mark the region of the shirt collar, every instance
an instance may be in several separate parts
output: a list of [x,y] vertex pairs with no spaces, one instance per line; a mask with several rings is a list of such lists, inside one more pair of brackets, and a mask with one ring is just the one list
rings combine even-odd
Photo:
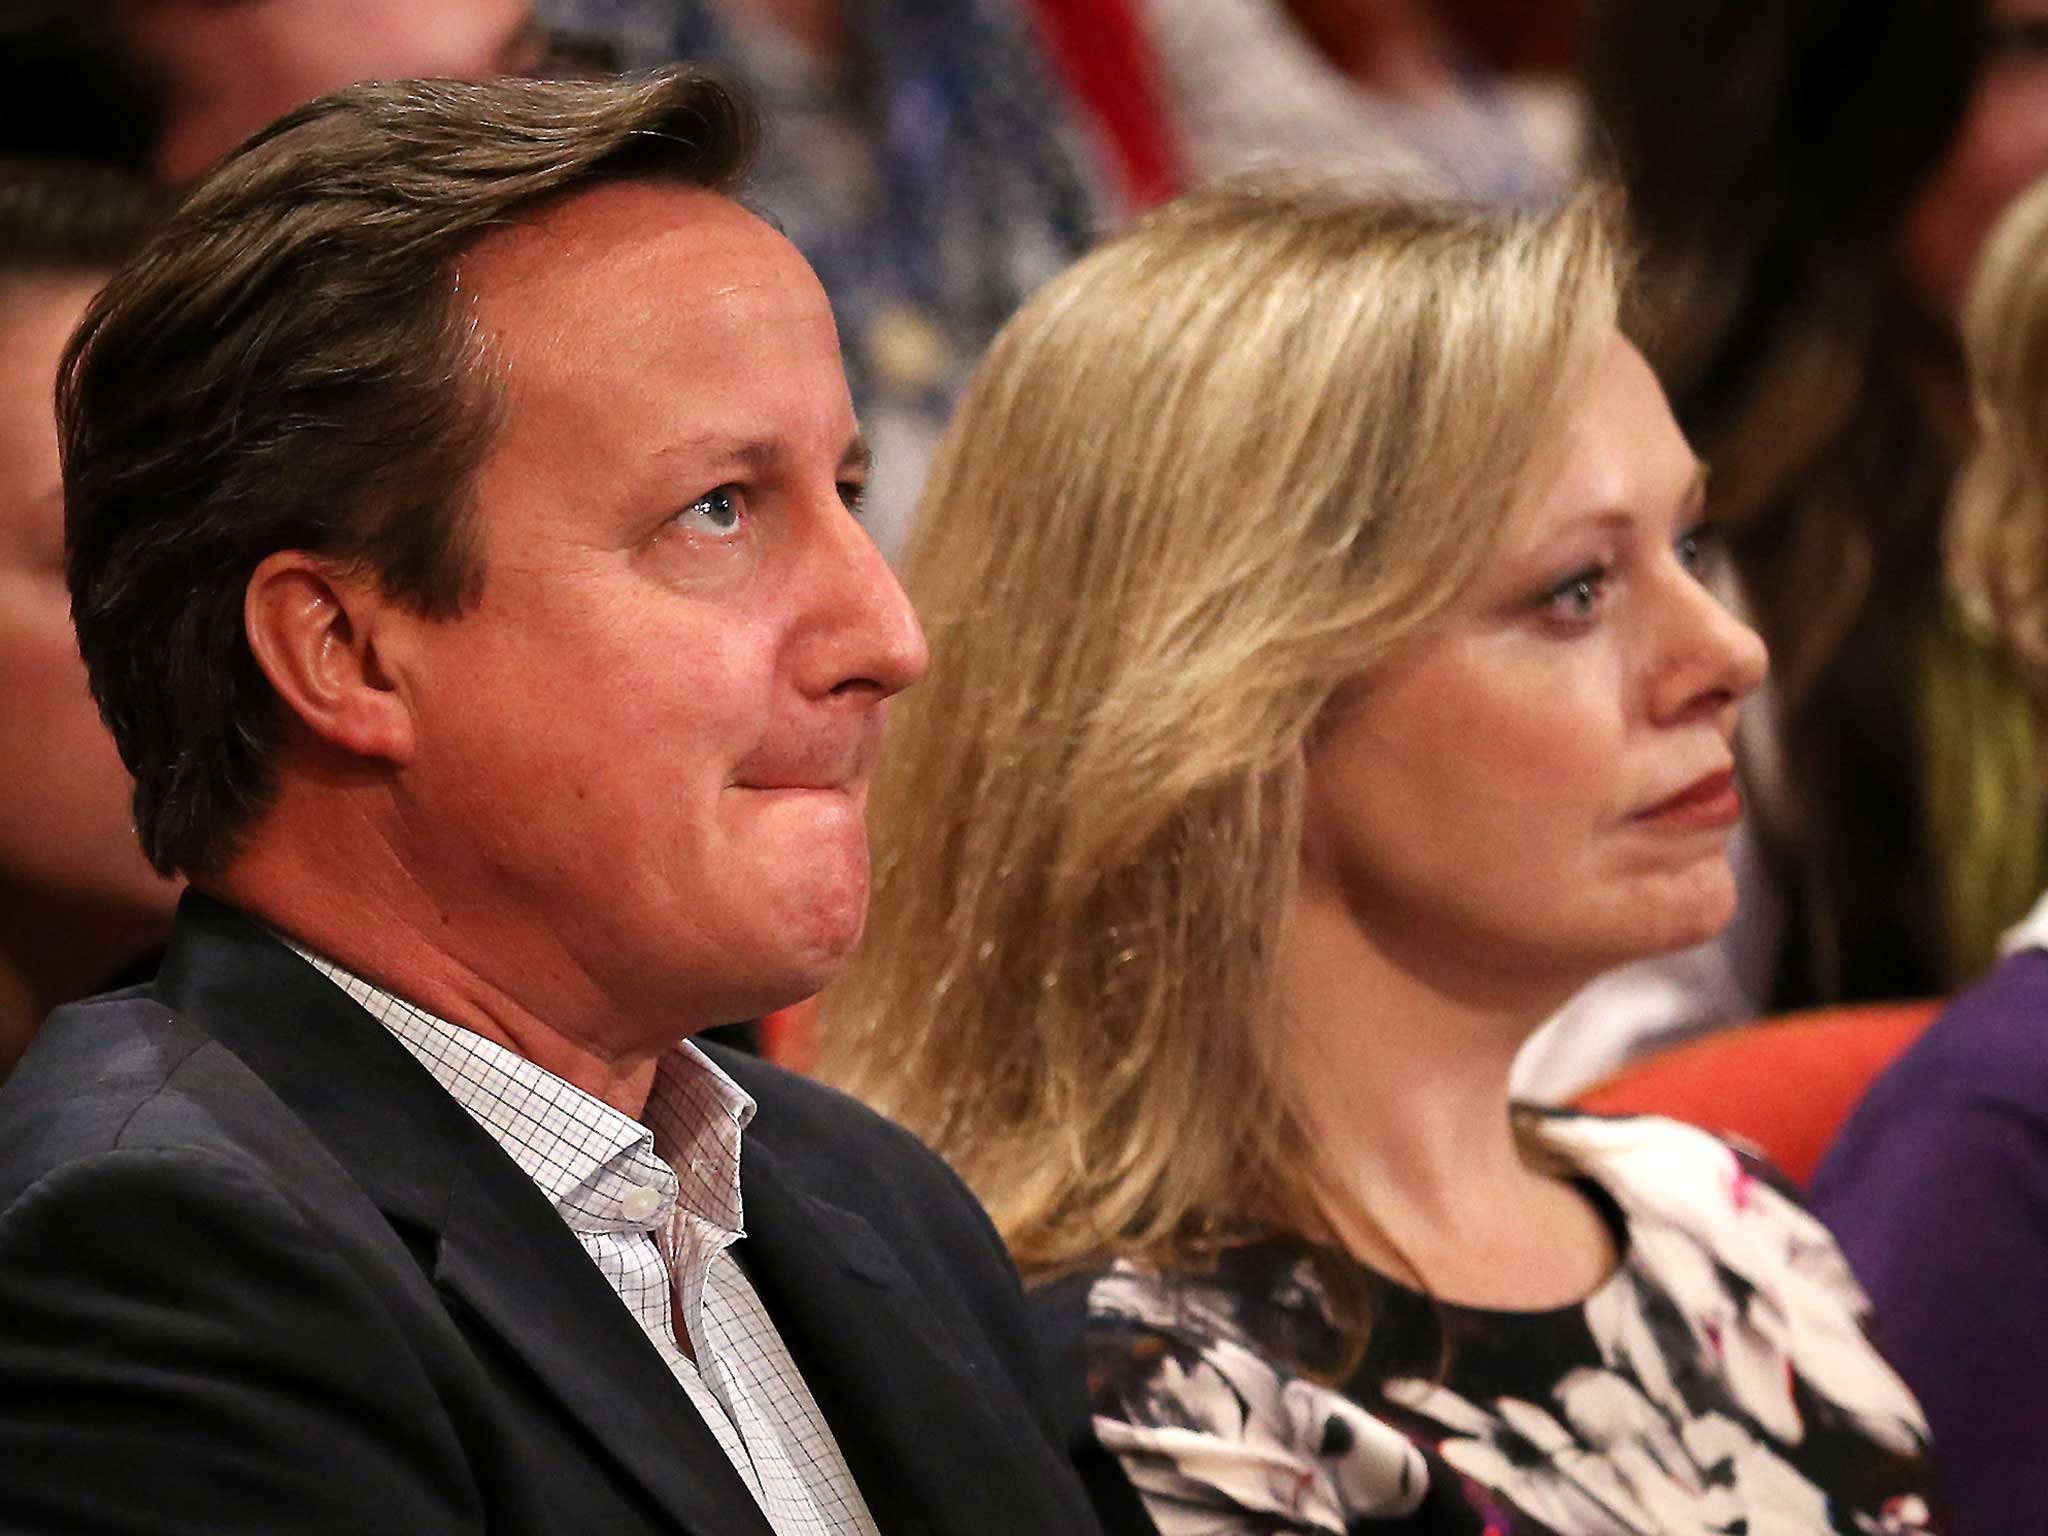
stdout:
[[757,1108],[750,1096],[695,1045],[684,1040],[659,1060],[643,1124],[517,1053],[385,991],[286,936],[285,943],[380,1022],[530,1177],[574,1230],[588,1234],[661,1230],[679,1208],[735,1237],[744,1231],[739,1174],[742,1134]]

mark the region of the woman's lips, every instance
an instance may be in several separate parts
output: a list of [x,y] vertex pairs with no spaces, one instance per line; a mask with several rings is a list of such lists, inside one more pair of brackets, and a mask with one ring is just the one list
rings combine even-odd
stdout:
[[1677,793],[1638,813],[1633,819],[1640,823],[1678,830],[1713,829],[1731,826],[1740,818],[1742,804],[1733,769],[1724,768],[1701,778]]

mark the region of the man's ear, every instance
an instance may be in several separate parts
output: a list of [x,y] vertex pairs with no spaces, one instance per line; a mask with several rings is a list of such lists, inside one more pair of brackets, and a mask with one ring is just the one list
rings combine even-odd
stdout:
[[411,708],[391,677],[378,650],[380,622],[395,617],[391,602],[372,581],[341,573],[332,564],[304,551],[286,550],[269,555],[255,568],[245,592],[244,623],[253,655],[282,703],[314,736],[356,756],[403,766],[413,755],[415,735]]

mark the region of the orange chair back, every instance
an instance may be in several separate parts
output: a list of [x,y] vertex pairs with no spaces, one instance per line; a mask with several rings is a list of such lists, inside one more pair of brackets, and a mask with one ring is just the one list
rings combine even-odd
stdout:
[[817,999],[812,998],[764,1016],[757,1026],[760,1053],[767,1059],[797,1072],[808,1074],[815,1062],[817,1051],[816,1029]]
[[1715,1033],[1642,1060],[1578,1097],[1576,1107],[1607,1114],[1660,1114],[1752,1143],[1803,1190],[1835,1135],[1875,1077],[1926,1028],[1941,1007],[1938,1001],[1914,1001],[1824,1008],[1767,1019]]

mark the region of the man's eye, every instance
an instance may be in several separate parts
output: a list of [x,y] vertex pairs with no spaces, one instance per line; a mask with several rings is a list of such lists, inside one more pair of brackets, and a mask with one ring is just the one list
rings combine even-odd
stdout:
[[739,488],[730,484],[716,488],[687,505],[679,512],[677,520],[693,531],[719,537],[728,536],[739,528],[744,512],[744,499]]
[[863,511],[867,496],[867,486],[865,481],[840,481],[837,486],[838,493],[843,505],[858,518]]

